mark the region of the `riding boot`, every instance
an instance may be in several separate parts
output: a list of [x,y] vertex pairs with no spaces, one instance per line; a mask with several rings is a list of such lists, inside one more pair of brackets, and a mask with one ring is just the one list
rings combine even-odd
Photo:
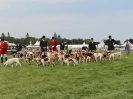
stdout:
[[7,59],[9,58],[5,57],[5,61],[7,61]]
[[1,63],[3,63],[3,57],[1,57]]

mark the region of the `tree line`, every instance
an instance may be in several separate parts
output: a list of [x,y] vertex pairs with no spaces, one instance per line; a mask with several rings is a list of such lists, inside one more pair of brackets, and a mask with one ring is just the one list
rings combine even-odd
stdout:
[[[21,38],[16,38],[11,36],[9,32],[8,32],[6,36],[5,33],[3,33],[1,34],[1,38],[3,38],[11,43],[13,43],[17,44],[18,42],[24,45],[29,45],[30,41],[32,44],[36,44],[34,43],[38,40],[40,40],[40,38],[32,37],[28,34],[30,33],[26,33],[25,37]],[[81,39],[83,38],[71,39],[63,38],[59,35],[61,34],[54,33],[53,36],[58,39],[59,43],[60,44],[64,42],[67,42],[67,44],[83,44],[85,42],[87,45],[90,41],[90,39]],[[121,44],[120,40],[116,40],[116,44],[120,45]],[[51,38],[46,38],[48,42],[49,45],[50,43]],[[133,39],[130,39],[131,43],[133,43]],[[98,45],[100,42],[97,42]],[[106,41],[105,39],[104,42]]]

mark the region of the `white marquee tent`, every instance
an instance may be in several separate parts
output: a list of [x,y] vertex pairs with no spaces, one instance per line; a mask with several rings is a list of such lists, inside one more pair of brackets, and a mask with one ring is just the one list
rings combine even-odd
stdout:
[[34,44],[30,44],[26,47],[29,48],[36,48],[40,47],[40,41],[37,40],[35,44],[33,45]]
[[35,44],[33,45],[36,46],[40,46],[40,41],[37,40]]

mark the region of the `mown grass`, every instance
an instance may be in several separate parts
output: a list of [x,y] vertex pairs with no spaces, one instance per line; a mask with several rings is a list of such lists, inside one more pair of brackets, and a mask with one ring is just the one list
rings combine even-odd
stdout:
[[30,65],[22,64],[22,68],[18,67],[14,67],[14,68],[9,67],[5,68],[6,67],[1,66],[0,71],[0,99],[133,99],[133,85],[132,87],[133,81],[133,54],[131,54],[128,58],[124,58],[124,54],[122,60],[110,61],[97,62],[93,62],[86,64],[81,64],[78,66],[65,66],[57,65],[54,67],[39,67],[39,68],[34,64]]

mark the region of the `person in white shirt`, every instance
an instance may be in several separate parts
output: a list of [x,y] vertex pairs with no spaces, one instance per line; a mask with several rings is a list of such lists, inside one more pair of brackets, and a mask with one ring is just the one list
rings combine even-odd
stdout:
[[131,44],[127,38],[124,42],[125,46],[126,58],[129,56],[130,52]]

